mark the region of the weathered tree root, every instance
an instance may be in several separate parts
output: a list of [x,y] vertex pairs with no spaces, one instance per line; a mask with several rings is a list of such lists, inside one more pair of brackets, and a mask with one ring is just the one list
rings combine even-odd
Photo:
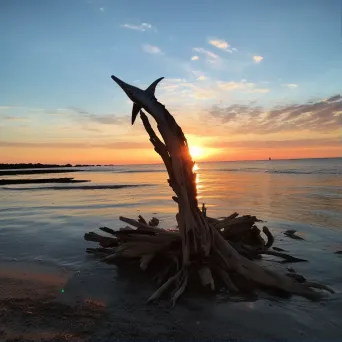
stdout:
[[[228,240],[224,243],[218,238],[218,246],[212,250],[212,257],[204,264],[195,258],[186,268],[182,267],[181,237],[178,231],[170,231],[166,229],[151,226],[139,217],[139,220],[130,219],[125,217],[120,217],[121,221],[133,225],[136,229],[126,227],[117,231],[106,227],[99,228],[114,237],[106,237],[93,233],[85,233],[85,239],[97,242],[110,248],[88,248],[87,253],[93,254],[108,262],[121,262],[125,260],[136,260],[142,271],[150,270],[155,280],[161,285],[148,300],[148,304],[157,300],[167,293],[171,293],[171,304],[174,305],[186,288],[190,278],[195,272],[203,287],[213,291],[219,288],[214,284],[220,284],[227,289],[230,293],[247,292],[257,289],[277,288],[285,292],[297,294],[313,299],[320,298],[321,293],[313,291],[312,288],[323,290],[333,293],[332,289],[324,285],[313,282],[309,282],[303,277],[295,273],[289,273],[283,276],[279,275],[264,268],[243,257],[247,249],[252,259],[256,259],[260,254],[273,255],[285,259],[285,262],[298,262],[307,260],[297,258],[287,254],[269,250],[266,246],[273,246],[274,238],[268,228],[264,227],[263,231],[267,237],[267,241],[260,249],[260,237],[256,239],[254,223],[259,221],[255,218],[250,216],[238,217],[237,212],[228,219],[219,220],[208,217],[208,221],[213,222],[221,228],[221,232],[215,228],[216,236],[223,236],[222,231],[231,231],[225,236],[231,236],[235,242]],[[249,241],[250,245],[237,244],[238,240]],[[220,247],[223,243],[230,247],[228,249]],[[155,267],[154,262],[158,261],[160,267]],[[249,230],[243,225],[249,222]],[[224,227],[223,220],[229,228]],[[221,250],[226,250],[222,255]],[[254,241],[250,237],[254,235]]]
[[261,251],[260,254],[270,255],[279,257],[285,259],[281,262],[284,263],[289,263],[304,262],[308,262],[308,260],[295,257],[292,256],[287,254],[273,251]]

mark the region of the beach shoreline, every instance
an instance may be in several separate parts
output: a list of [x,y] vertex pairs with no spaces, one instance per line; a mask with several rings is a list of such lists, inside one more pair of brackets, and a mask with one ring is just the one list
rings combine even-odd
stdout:
[[[340,321],[342,302],[341,256],[335,252],[341,250],[341,213],[342,185],[340,179],[341,161],[296,161],[289,164],[282,162],[224,163],[199,165],[198,176],[199,202],[205,202],[211,217],[224,217],[237,210],[241,215],[252,214],[265,221],[274,236],[276,245],[292,255],[310,261],[306,263],[282,265],[268,255],[260,262],[268,268],[276,268],[284,274],[289,266],[308,279],[326,284],[336,291],[319,302],[312,302],[298,297],[286,298],[270,297],[263,293],[247,298],[230,296],[222,292],[212,295],[187,292],[180,299],[175,308],[171,309],[167,296],[154,305],[146,305],[146,301],[158,286],[140,272],[132,275],[127,270],[103,263],[86,254],[86,249],[96,245],[82,239],[85,233],[104,226],[117,230],[124,226],[118,219],[121,215],[136,218],[141,215],[148,220],[155,216],[160,220],[160,227],[175,229],[177,206],[171,199],[172,191],[167,185],[165,171],[161,166],[91,168],[82,172],[82,178],[92,181],[88,186],[69,184],[47,187],[42,184],[0,187],[0,307],[1,341],[21,341],[48,340],[127,341],[140,340],[179,341],[230,340],[305,341],[340,340],[342,329]],[[293,240],[283,234],[287,229],[295,229],[305,240]]]
[[[187,293],[173,310],[166,299],[152,305],[147,305],[146,300],[155,288],[142,273],[138,274],[124,270],[119,270],[113,265],[100,265],[91,258],[87,266],[77,271],[69,269],[48,266],[38,263],[2,262],[0,276],[0,340],[9,341],[42,341],[71,340],[102,341],[106,340],[119,341],[151,340],[156,341],[177,341],[181,340],[194,341],[222,340],[229,341],[264,340],[291,341],[318,340],[325,337],[336,341],[339,335],[337,329],[333,332],[325,331],[312,324],[310,317],[298,317],[291,307],[290,302],[299,298],[285,299],[276,299],[266,296],[230,299],[223,294],[210,295]],[[326,302],[316,303],[301,299],[304,305],[323,312]]]

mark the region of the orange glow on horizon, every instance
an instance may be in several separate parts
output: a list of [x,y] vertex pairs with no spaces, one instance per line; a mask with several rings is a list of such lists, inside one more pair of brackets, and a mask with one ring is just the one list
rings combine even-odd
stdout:
[[[162,160],[152,148],[130,149],[90,148],[85,147],[76,149],[72,148],[51,148],[45,147],[43,143],[41,147],[32,147],[28,146],[18,147],[0,147],[0,163],[36,163],[65,164],[69,163],[73,165],[78,164],[98,164],[102,165],[111,164],[151,164],[162,163]],[[219,161],[260,160],[267,160],[270,156],[273,160],[278,159],[322,158],[341,157],[342,155],[340,146],[330,146],[298,148],[283,147],[275,149],[271,146],[267,148],[254,149],[244,148],[225,149],[212,147],[208,148],[204,148],[197,144],[190,147],[190,153],[194,161],[211,162]]]

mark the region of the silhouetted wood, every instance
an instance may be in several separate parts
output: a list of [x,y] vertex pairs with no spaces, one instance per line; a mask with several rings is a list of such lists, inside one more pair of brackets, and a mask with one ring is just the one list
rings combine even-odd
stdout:
[[277,247],[272,247],[272,249],[276,250],[274,251],[284,252],[285,250],[281,248]]
[[[170,293],[172,306],[187,288],[190,279],[199,281],[202,286],[213,291],[217,289],[217,284],[224,284],[229,291],[234,292],[273,289],[314,299],[320,297],[320,293],[311,288],[317,288],[328,290],[325,286],[297,279],[265,268],[251,260],[263,254],[268,254],[285,257],[286,254],[268,251],[275,240],[267,227],[262,228],[268,242],[261,237],[261,230],[255,225],[261,221],[254,216],[247,215],[240,217],[235,213],[221,220],[208,217],[205,205],[200,210],[197,199],[196,176],[193,170],[194,166],[185,136],[173,117],[156,99],[154,95],[155,86],[161,79],[157,80],[145,91],[129,85],[114,76],[111,76],[134,102],[132,117],[133,123],[141,107],[151,114],[156,121],[162,140],[156,134],[143,110],[140,110],[140,116],[146,131],[155,150],[161,157],[168,173],[168,182],[175,194],[173,200],[177,203],[178,211],[176,218],[179,229],[171,231],[165,228],[155,227],[156,220],[147,221],[141,216],[136,220],[120,216],[120,220],[136,228],[132,230],[104,230],[116,237],[118,244],[110,254],[102,250],[90,252],[107,253],[103,261],[114,262],[125,259],[135,260],[142,270],[151,271],[161,285],[149,299],[148,303],[156,300],[166,293]],[[108,240],[98,240],[102,245],[108,243]],[[92,235],[91,239],[98,239]]]
[[70,164],[59,165],[57,164],[51,164],[31,163],[18,163],[14,164],[6,163],[0,163],[0,170],[9,169],[28,169],[47,168],[61,168],[72,167],[72,165]]
[[84,239],[88,241],[92,241],[97,242],[103,247],[115,247],[119,245],[119,243],[118,239],[115,238],[105,237],[92,232],[91,232],[84,234]]
[[285,235],[293,239],[299,240],[303,240],[305,239],[295,234],[298,231],[294,230],[288,230],[284,232],[284,236]]
[[308,262],[308,260],[294,257],[290,255],[283,253],[272,251],[261,251],[260,254],[271,255],[279,257],[284,259],[283,263],[288,262],[294,263],[299,262]]
[[267,238],[267,243],[266,241],[265,248],[269,249],[267,248],[269,248],[273,245],[274,241],[274,238],[272,234],[269,230],[268,227],[264,226],[263,229],[263,231]]
[[47,179],[0,179],[0,185],[4,185],[25,184],[34,184],[53,183],[80,183],[89,182],[89,180],[76,180],[73,178],[51,178]]
[[26,170],[27,169],[19,170],[11,170],[9,169],[4,171],[0,170],[0,176],[19,175],[41,174],[60,173],[83,172],[82,171],[84,170],[76,169],[69,169],[62,168],[58,169],[46,169]]

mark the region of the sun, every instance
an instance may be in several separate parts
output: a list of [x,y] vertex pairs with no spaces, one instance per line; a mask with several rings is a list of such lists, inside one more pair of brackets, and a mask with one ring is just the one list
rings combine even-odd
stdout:
[[190,156],[191,154],[192,158],[198,158],[203,156],[204,155],[204,151],[203,148],[202,148],[198,146],[189,146]]

